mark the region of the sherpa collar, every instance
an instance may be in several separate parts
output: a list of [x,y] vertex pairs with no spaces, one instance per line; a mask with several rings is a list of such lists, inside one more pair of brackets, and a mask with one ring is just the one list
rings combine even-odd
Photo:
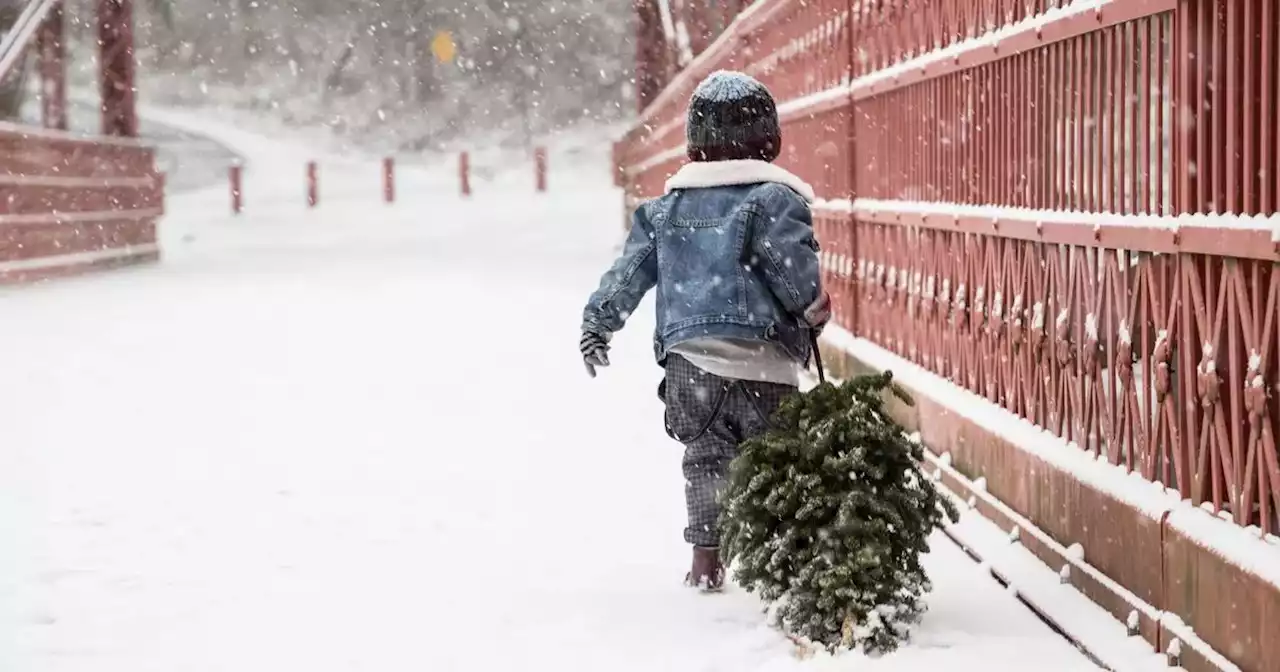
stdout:
[[685,165],[666,182],[667,193],[675,189],[700,188],[761,183],[780,183],[794,190],[808,203],[812,204],[816,197],[813,188],[808,184],[790,172],[769,162],[753,159],[734,160],[707,162],[692,162]]

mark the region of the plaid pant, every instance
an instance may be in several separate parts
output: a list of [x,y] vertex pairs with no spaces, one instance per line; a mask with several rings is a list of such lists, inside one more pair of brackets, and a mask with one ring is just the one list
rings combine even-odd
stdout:
[[715,547],[719,545],[718,519],[720,508],[717,497],[724,484],[729,464],[736,455],[741,443],[767,431],[769,418],[785,397],[797,391],[795,387],[776,383],[726,379],[703,371],[682,357],[672,354],[666,360],[666,375],[659,392],[666,405],[666,426],[668,434],[685,445],[683,469],[686,480],[686,496],[688,523],[684,536],[687,542],[699,546]]

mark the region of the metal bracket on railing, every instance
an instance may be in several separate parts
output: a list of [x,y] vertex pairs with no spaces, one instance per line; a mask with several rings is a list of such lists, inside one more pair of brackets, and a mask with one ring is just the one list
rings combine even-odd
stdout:
[[1013,303],[1008,314],[1008,318],[1011,344],[1015,353],[1019,352],[1024,339],[1024,319],[1023,298],[1021,294],[1017,294],[1014,298]]
[[936,313],[936,304],[934,300],[935,296],[936,276],[931,274],[924,280],[921,292],[921,299],[925,318],[932,318]]
[[1117,371],[1117,379],[1119,386],[1123,387],[1129,384],[1132,379],[1133,366],[1135,362],[1133,355],[1133,350],[1132,345],[1128,340],[1121,339],[1117,345],[1116,359],[1115,363]]
[[1037,302],[1033,307],[1032,323],[1031,330],[1031,342],[1033,350],[1033,356],[1037,362],[1043,361],[1044,349],[1045,342],[1047,339],[1047,333],[1045,327],[1045,305],[1041,302]]
[[922,286],[922,274],[918,271],[909,278],[909,284],[907,288],[907,308],[909,317],[913,319],[917,317]]
[[1060,369],[1068,369],[1075,361],[1075,352],[1070,337],[1070,327],[1069,312],[1064,311],[1058,318],[1055,325],[1056,357]]
[[1096,377],[1100,371],[1103,352],[1101,344],[1097,336],[1088,336],[1086,338],[1082,354],[1084,367],[1086,375],[1090,377]]
[[951,315],[951,324],[958,330],[964,329],[968,323],[967,303],[966,294],[966,285],[961,283],[956,290],[956,294],[954,308]]
[[1244,399],[1250,425],[1256,428],[1265,416],[1267,411],[1266,407],[1267,401],[1267,387],[1261,374],[1256,371],[1252,371],[1245,388]]
[[1197,391],[1203,408],[1208,412],[1216,406],[1220,399],[1220,378],[1216,371],[1216,363],[1212,346],[1205,345],[1202,359],[1197,368]]
[[971,319],[975,332],[984,332],[988,331],[988,316],[986,312],[986,295],[984,286],[980,286],[975,289],[974,304],[972,310]]
[[1158,335],[1152,358],[1155,372],[1154,389],[1157,403],[1163,403],[1171,390],[1171,374],[1169,364],[1171,359],[1172,347],[1167,335],[1162,332]]
[[987,323],[987,333],[990,338],[997,341],[1003,337],[1007,330],[1007,325],[1004,319],[1003,292],[997,290],[994,295],[990,312]]

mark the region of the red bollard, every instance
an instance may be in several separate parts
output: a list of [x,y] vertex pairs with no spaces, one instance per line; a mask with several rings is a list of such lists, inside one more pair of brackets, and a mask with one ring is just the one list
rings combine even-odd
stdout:
[[307,165],[307,198],[308,206],[313,208],[318,205],[318,167],[316,161],[310,161]]
[[243,211],[242,190],[242,165],[235,164],[230,167],[229,172],[231,202],[233,214],[239,214]]
[[547,189],[547,152],[545,147],[537,147],[535,150],[535,169],[536,187],[538,192],[545,192]]
[[385,202],[389,204],[394,203],[395,199],[395,160],[391,157],[386,157],[383,163],[383,176],[384,198]]
[[459,171],[461,186],[461,192],[464,197],[471,195],[469,154],[466,152],[462,152],[459,157]]

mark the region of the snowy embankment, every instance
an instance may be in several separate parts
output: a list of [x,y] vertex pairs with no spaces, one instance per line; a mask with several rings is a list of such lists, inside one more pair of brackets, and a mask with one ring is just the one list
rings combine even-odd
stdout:
[[1095,668],[940,534],[926,564],[937,586],[915,643],[886,658],[804,656],[766,624],[757,601],[739,589],[708,597],[681,587],[689,552],[680,537],[684,513],[679,448],[662,431],[646,309],[614,343],[614,366],[594,381],[585,376],[575,347],[580,306],[619,242],[620,194],[610,186],[606,143],[590,154],[552,153],[551,194],[539,197],[517,169],[462,201],[450,166],[402,169],[398,205],[381,204],[377,162],[339,156],[322,160],[321,207],[309,213],[303,205],[302,166],[314,149],[189,115],[151,110],[154,119],[205,133],[245,157],[247,214],[230,218],[225,187],[174,195],[162,231],[166,259],[157,266],[0,293],[7,328],[0,332],[5,437],[0,450],[0,670],[31,672],[141,672],[393,670],[878,670],[1086,670]]

